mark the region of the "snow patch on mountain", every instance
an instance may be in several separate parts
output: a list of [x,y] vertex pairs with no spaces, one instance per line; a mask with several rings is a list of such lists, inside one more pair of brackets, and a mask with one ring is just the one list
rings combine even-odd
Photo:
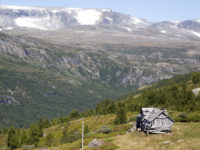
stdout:
[[132,31],[132,29],[128,27],[122,27],[125,29],[129,32],[131,33]]
[[114,20],[113,19],[109,17],[106,17],[104,18],[110,21]]
[[13,27],[6,27],[8,28],[3,28],[6,30],[13,30]]
[[149,23],[145,21],[145,20],[134,17],[116,12],[115,12],[110,9],[97,9],[75,8],[69,8],[59,7],[51,8],[53,7],[48,8],[42,7],[35,7],[13,6],[7,6],[3,5],[5,6],[0,6],[1,16],[0,20],[1,24],[0,25],[4,27],[17,27],[15,26],[21,27],[32,28],[44,30],[54,30],[67,28],[68,26],[79,25],[100,25],[104,24],[129,26],[134,25],[137,27],[139,27]]
[[80,24],[83,25],[95,25],[100,18],[102,14],[103,13],[94,9],[86,9],[84,10],[85,9],[77,11],[76,10],[77,16],[75,16],[75,17]]
[[39,26],[40,22],[44,21],[43,20],[42,18],[32,18],[26,17],[23,17],[15,19],[15,22],[17,26],[21,27],[34,28],[44,30],[48,30],[46,28]]
[[191,32],[198,37],[200,37],[200,33],[193,31]]
[[142,20],[138,18],[132,17],[132,19],[134,23],[134,24],[138,25],[144,22]]
[[58,13],[62,11],[58,9],[57,9],[52,10],[53,13]]
[[161,30],[160,32],[164,34],[168,31],[165,30]]

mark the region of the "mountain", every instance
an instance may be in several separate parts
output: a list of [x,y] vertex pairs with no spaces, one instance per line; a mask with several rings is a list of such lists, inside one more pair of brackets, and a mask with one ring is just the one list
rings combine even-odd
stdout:
[[16,125],[20,127],[26,127],[31,123],[37,120],[41,117],[47,117],[51,118],[68,113],[75,109],[81,111],[95,107],[96,103],[106,98],[116,98],[139,88],[159,81],[163,79],[167,79],[179,74],[185,74],[200,69],[200,33],[194,29],[187,29],[177,26],[181,23],[168,22],[170,21],[153,23],[148,21],[120,13],[114,12],[108,9],[90,9],[25,7],[11,6],[0,6],[0,97],[0,108],[2,113],[0,115],[0,124],[6,126]]
[[115,12],[109,9],[92,9],[70,8],[49,8],[29,7],[7,6],[0,6],[0,12],[1,16],[0,21],[2,26],[4,27],[8,26],[15,27],[15,26],[20,27],[26,27],[39,29],[44,30],[49,30],[49,29],[53,30],[67,28],[65,27],[76,25],[99,25],[106,24],[113,25],[117,24],[124,25],[139,25],[147,23],[146,21],[127,15]]
[[180,22],[172,22],[166,21],[158,23],[148,22],[147,20],[116,12],[115,12],[110,9],[100,9],[66,8],[50,8],[34,7],[12,6],[0,5],[0,12],[1,14],[0,19],[0,23],[1,27],[9,29],[13,27],[20,27],[33,28],[43,30],[53,30],[64,29],[70,26],[79,25],[118,25],[140,27],[159,26],[157,25],[166,26],[172,26],[181,29],[187,29],[195,31],[200,31],[200,20],[188,20]]
[[188,20],[184,21],[178,24],[178,27],[181,28],[185,29],[192,30],[199,32],[200,32],[200,20]]

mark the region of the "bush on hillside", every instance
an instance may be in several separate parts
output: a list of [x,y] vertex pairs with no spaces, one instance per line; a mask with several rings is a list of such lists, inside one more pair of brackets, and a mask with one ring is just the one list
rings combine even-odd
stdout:
[[104,134],[108,134],[112,132],[113,131],[111,127],[107,126],[102,126],[100,130],[96,131],[99,132],[100,132]]
[[183,113],[179,114],[179,120],[182,122],[187,122],[188,120],[188,114],[186,113]]
[[188,116],[188,119],[193,122],[200,122],[200,112],[192,112],[194,113],[190,113]]
[[72,119],[76,119],[80,118],[80,113],[77,111],[75,110],[71,112],[70,115],[71,120]]
[[194,73],[192,77],[193,84],[196,84],[200,82],[200,73],[198,72],[196,73]]
[[76,131],[72,133],[68,138],[67,142],[70,142],[71,143],[81,138],[82,136],[81,132],[80,131]]

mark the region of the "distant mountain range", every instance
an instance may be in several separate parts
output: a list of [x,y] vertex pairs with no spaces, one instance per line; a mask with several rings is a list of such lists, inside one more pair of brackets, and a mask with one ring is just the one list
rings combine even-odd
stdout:
[[113,11],[109,9],[91,9],[69,8],[51,8],[29,7],[7,6],[0,6],[0,111],[0,125],[10,126],[14,124],[21,127],[28,125],[41,117],[56,117],[60,114],[65,114],[75,109],[81,111],[96,106],[96,103],[105,98],[115,98],[144,86],[157,82],[163,79],[167,79],[179,74],[185,74],[200,69],[200,21],[196,20],[191,20],[180,22],[171,22],[167,21],[154,23],[149,21]]
[[138,18],[128,15],[116,12],[109,9],[92,9],[70,8],[45,8],[39,7],[5,6],[0,6],[0,24],[3,28],[14,27],[23,27],[39,29],[44,30],[52,30],[63,29],[75,25],[117,25],[141,27],[149,27],[153,26],[166,27],[174,27],[182,29],[187,29],[196,31],[200,31],[200,20],[189,20],[181,22],[165,22],[155,23],[149,22],[143,19]]
[[0,6],[0,12],[1,16],[0,20],[3,27],[24,27],[40,29],[45,30],[49,30],[63,29],[69,26],[76,25],[100,25],[104,24],[115,25],[139,25],[148,24],[148,22],[144,20],[133,17],[121,13],[113,12],[112,10],[108,9],[92,9],[70,8],[47,8],[27,7],[7,6]]

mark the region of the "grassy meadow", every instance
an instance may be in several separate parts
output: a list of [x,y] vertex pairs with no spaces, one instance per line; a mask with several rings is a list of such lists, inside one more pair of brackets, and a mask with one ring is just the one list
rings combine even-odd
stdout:
[[[151,134],[147,136],[142,132],[137,132],[127,133],[128,129],[131,128],[131,123],[135,121],[130,121],[126,124],[122,125],[114,125],[113,123],[116,115],[101,115],[97,116],[91,117],[71,121],[52,126],[44,130],[44,136],[40,138],[39,142],[38,147],[43,148],[48,148],[48,150],[77,150],[81,149],[81,140],[80,136],[72,142],[62,143],[63,132],[68,125],[68,133],[73,133],[78,130],[81,134],[81,128],[83,119],[85,124],[89,127],[89,132],[85,134],[84,143],[84,149],[87,150],[148,150],[200,150],[200,122],[175,122],[172,128],[172,133],[162,134]],[[90,141],[95,139],[99,139],[103,140],[104,144],[102,147],[94,149],[89,149],[88,145]],[[3,134],[0,134],[0,150],[4,150],[6,146],[7,135]],[[109,134],[105,134],[99,131],[104,126],[105,126],[113,130]],[[128,113],[128,120],[134,120],[136,113]],[[50,139],[47,138],[50,134],[52,135]]]
[[[91,117],[71,121],[52,126],[44,130],[44,136],[40,138],[39,142],[38,147],[43,148],[47,148],[50,150],[77,150],[81,149],[81,138],[79,137],[72,142],[62,143],[63,132],[68,125],[68,133],[73,133],[78,130],[81,134],[81,127],[83,119],[85,124],[89,127],[89,132],[85,134],[84,143],[85,147],[83,148],[86,150],[144,150],[200,150],[200,122],[175,122],[172,128],[172,133],[162,134],[151,134],[147,136],[142,132],[137,132],[127,133],[128,129],[131,127],[131,123],[135,121],[130,121],[126,124],[120,125],[114,125],[113,123],[116,115],[101,115],[97,116]],[[90,141],[95,139],[99,139],[103,140],[104,144],[102,147],[94,149],[89,149],[88,145]],[[0,145],[2,150],[3,150],[6,145],[6,135],[0,134]],[[105,134],[99,131],[104,126],[105,126],[113,130],[109,134]],[[127,113],[128,120],[134,120],[136,113]],[[47,138],[50,134],[52,135],[50,139]]]

